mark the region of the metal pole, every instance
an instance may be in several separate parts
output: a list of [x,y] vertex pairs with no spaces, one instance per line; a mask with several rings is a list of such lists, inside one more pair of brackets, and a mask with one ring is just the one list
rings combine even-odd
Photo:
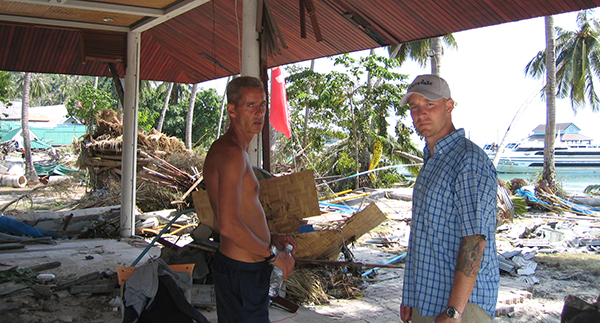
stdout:
[[[260,79],[260,55],[259,36],[256,30],[257,18],[258,0],[243,0],[243,7],[242,32],[242,41],[241,76],[254,76]],[[260,136],[255,136],[250,144],[249,150],[248,152],[251,164],[257,167],[261,167],[261,157],[262,145]]]
[[139,69],[139,65],[141,34],[136,32],[128,32],[127,37],[127,60],[125,80],[125,100],[123,110],[123,134],[122,173],[121,184],[122,188],[121,201],[120,232],[120,237],[129,237],[134,235],[136,188],[136,172],[138,116]]

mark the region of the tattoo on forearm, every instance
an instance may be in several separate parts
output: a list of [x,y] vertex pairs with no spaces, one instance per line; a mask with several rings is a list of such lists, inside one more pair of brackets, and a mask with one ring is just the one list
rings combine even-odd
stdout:
[[458,255],[456,271],[461,272],[466,276],[469,277],[472,275],[477,275],[481,261],[486,241],[485,236],[481,235],[474,235],[472,236],[464,237],[461,243]]

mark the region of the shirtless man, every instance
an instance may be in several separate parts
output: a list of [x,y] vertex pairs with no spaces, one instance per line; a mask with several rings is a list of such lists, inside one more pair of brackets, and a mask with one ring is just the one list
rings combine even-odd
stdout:
[[284,278],[288,277],[294,266],[294,260],[289,253],[282,251],[289,243],[295,248],[295,242],[290,236],[270,234],[264,211],[258,198],[259,184],[254,174],[248,155],[249,144],[255,135],[261,133],[264,123],[266,108],[266,97],[262,83],[258,78],[243,76],[231,81],[227,87],[227,111],[230,118],[230,126],[227,132],[213,143],[206,157],[203,172],[211,205],[215,215],[214,224],[215,230],[220,233],[220,247],[214,258],[213,268],[217,305],[218,322],[269,322],[268,312],[269,300],[268,292],[272,263],[284,271]]

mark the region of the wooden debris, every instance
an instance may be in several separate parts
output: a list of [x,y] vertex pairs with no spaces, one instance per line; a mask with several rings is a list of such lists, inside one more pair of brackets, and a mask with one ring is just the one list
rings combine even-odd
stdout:
[[323,265],[328,266],[351,267],[369,267],[374,268],[378,267],[385,268],[405,268],[401,265],[383,264],[375,264],[355,262],[345,261],[320,260],[302,259],[295,259],[296,264],[306,264]]
[[[295,258],[324,259],[332,259],[337,258],[342,246],[347,245],[383,222],[387,218],[374,202],[334,228],[303,233],[299,233],[300,220],[306,218],[320,214],[315,184],[312,171],[307,171],[284,176],[267,179],[260,181],[261,188],[259,198],[264,209],[270,231],[274,233],[293,234],[297,245]],[[212,228],[214,215],[206,191],[197,191],[192,194],[199,222]]]
[[[204,159],[198,156],[194,151],[186,149],[184,144],[178,138],[169,137],[153,129],[148,133],[139,130],[137,138],[138,157],[136,161],[137,168],[138,190],[136,205],[144,210],[151,210],[165,208],[173,201],[191,204],[191,200],[185,201],[187,196],[179,197],[181,193],[193,189],[197,189],[198,176],[190,174],[186,170],[193,170],[197,165],[200,169]],[[112,111],[102,111],[98,117],[98,123],[93,136],[87,136],[79,143],[81,150],[77,164],[82,169],[87,169],[90,179],[90,186],[93,192],[100,190],[104,190],[113,195],[120,195],[120,188],[122,160],[122,126]],[[106,205],[106,198],[93,205]],[[143,185],[152,187],[144,191]],[[179,162],[185,169],[176,166]],[[90,206],[84,204],[82,208]]]

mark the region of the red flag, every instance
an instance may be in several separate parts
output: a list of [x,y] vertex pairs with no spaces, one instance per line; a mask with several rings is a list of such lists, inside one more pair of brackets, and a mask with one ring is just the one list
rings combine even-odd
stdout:
[[291,135],[289,119],[289,111],[285,86],[285,80],[280,67],[278,67],[272,70],[271,91],[271,99],[270,122],[274,129],[285,135],[287,139],[290,139]]

